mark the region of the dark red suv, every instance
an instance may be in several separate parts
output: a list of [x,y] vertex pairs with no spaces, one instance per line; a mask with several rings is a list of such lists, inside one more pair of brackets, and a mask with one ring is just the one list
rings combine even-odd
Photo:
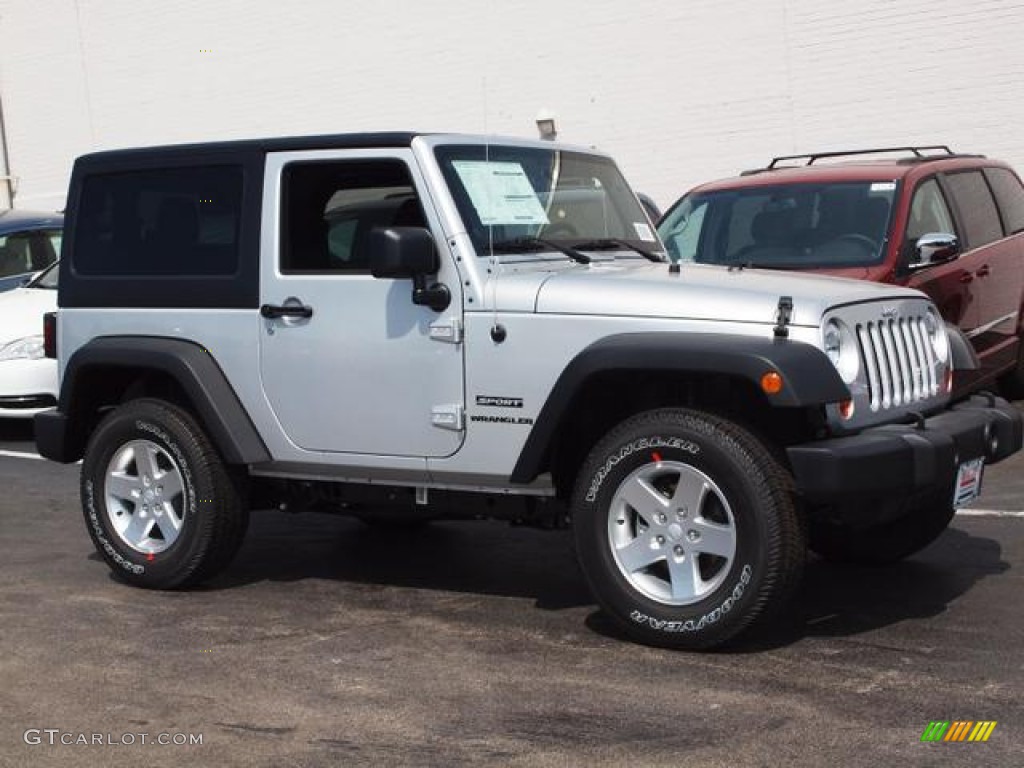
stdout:
[[[1024,358],[1022,354],[1022,308],[1024,304],[1024,185],[1007,164],[978,155],[953,154],[945,145],[836,152],[775,158],[766,168],[746,172],[738,177],[701,185],[687,193],[662,218],[658,229],[672,259],[736,267],[804,270],[910,286],[924,291],[935,301],[946,320],[959,326],[972,342],[982,362],[981,369],[958,377],[957,389],[963,391],[1001,382],[1012,397],[1024,397]],[[887,153],[896,159],[878,159]]]

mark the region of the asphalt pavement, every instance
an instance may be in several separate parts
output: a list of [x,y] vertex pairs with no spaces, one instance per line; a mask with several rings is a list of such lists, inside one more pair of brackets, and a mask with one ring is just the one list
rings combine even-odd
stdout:
[[[438,523],[414,532],[377,531],[345,518],[258,512],[237,561],[209,586],[187,592],[150,592],[122,585],[93,552],[78,509],[78,468],[21,456],[33,452],[26,427],[4,423],[0,435],[0,766],[327,766],[731,766],[1024,766],[1024,620],[1020,608],[1024,585],[1024,456],[988,470],[982,497],[931,548],[889,569],[838,567],[811,558],[796,607],[767,638],[721,652],[693,654],[646,648],[624,641],[594,606],[575,565],[568,534],[514,528],[498,523]],[[920,736],[931,721],[996,721],[987,743],[923,743]]]

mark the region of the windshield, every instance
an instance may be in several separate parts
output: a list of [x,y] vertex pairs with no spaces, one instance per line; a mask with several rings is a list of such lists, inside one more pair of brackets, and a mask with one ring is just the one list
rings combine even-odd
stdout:
[[38,275],[29,283],[25,287],[29,288],[56,289],[58,286],[59,262],[55,262],[44,271]]
[[560,251],[556,246],[619,251],[628,258],[644,258],[632,248],[658,252],[662,250],[649,219],[614,163],[605,157],[553,149],[474,145],[447,145],[436,148],[437,159],[474,246],[480,256],[500,252]]
[[749,265],[770,267],[817,268],[868,266],[882,262],[897,183],[889,181],[822,184],[795,184],[713,192],[685,196],[662,220],[657,228],[672,260],[725,265]]

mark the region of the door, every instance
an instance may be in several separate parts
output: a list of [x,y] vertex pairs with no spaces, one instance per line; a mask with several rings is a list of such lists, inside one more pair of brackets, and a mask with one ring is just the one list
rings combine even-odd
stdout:
[[[280,200],[279,215],[263,237],[264,256],[261,271],[261,376],[266,397],[288,439],[304,450],[415,457],[440,457],[454,454],[463,440],[463,355],[458,333],[462,301],[460,284],[411,151],[399,149],[383,151],[356,150],[312,153],[282,153],[268,156],[265,200]],[[448,286],[453,298],[443,313],[413,304],[411,280],[375,279],[370,273],[369,230],[387,226],[430,226],[441,251],[442,268],[436,278]]]
[[[952,261],[916,268],[910,274],[907,284],[926,293],[936,304],[944,320],[957,326],[969,335],[977,325],[978,309],[972,291],[974,277],[969,260],[962,254]],[[956,228],[950,207],[937,179],[931,177],[924,180],[913,189],[903,244],[902,260],[905,267],[913,264],[916,241],[925,234],[955,234],[963,243],[963,236]]]
[[946,174],[945,181],[951,193],[953,207],[967,240],[965,257],[969,263],[974,278],[971,287],[978,310],[977,322],[968,334],[982,361],[984,377],[991,377],[1015,363],[1017,316],[1019,311],[1024,277],[1021,267],[1018,239],[1005,236],[1001,217],[990,187],[982,171],[978,170]]

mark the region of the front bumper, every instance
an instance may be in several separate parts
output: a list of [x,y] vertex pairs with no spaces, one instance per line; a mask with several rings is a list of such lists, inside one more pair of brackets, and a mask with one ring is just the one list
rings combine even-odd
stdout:
[[895,502],[948,488],[951,500],[958,467],[965,461],[984,457],[986,465],[995,463],[1022,449],[1022,413],[1002,398],[986,395],[976,395],[915,425],[888,425],[866,429],[855,435],[834,438],[793,446],[787,449],[799,492],[809,503],[838,504],[869,499],[882,499]]

